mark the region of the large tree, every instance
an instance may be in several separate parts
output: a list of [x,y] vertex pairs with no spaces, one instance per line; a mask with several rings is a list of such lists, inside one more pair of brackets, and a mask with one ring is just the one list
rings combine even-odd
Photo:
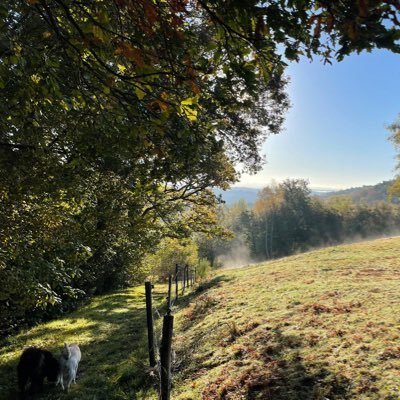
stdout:
[[0,84],[3,102],[0,107],[2,179],[5,184],[13,188],[38,189],[51,178],[57,184],[92,174],[93,170],[111,172],[130,179],[132,184],[159,187],[167,182],[169,190],[188,189],[183,197],[195,190],[231,182],[235,178],[228,166],[240,162],[251,171],[260,166],[258,147],[268,132],[278,133],[287,104],[284,88],[283,72],[288,61],[297,60],[303,54],[310,57],[315,54],[328,61],[334,57],[339,59],[354,51],[383,47],[398,51],[399,23],[397,18],[400,2],[395,0],[377,1],[280,1],[130,0],[8,0],[0,4]]
[[237,179],[235,165],[253,172],[262,165],[258,147],[269,133],[278,133],[288,104],[285,92],[284,70],[288,62],[298,60],[301,55],[341,59],[350,52],[380,47],[399,52],[399,1],[331,1],[279,0],[265,2],[246,0],[3,0],[0,5],[0,199],[0,278],[7,289],[1,292],[1,310],[18,305],[27,310],[76,295],[76,288],[100,290],[111,285],[118,270],[125,272],[116,281],[129,279],[125,276],[127,266],[137,265],[143,255],[161,236],[185,236],[191,230],[208,231],[216,218],[208,209],[216,202],[209,187],[225,187]]

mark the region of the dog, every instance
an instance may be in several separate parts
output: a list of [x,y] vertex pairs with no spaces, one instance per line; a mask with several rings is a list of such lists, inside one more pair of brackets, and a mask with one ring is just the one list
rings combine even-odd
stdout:
[[78,366],[81,358],[81,352],[79,346],[76,344],[71,344],[69,345],[65,344],[61,354],[60,359],[60,369],[57,384],[60,384],[64,391],[64,372],[67,376],[67,383],[66,381],[67,392],[72,382],[76,384],[76,378]]
[[35,347],[29,347],[22,352],[17,368],[18,384],[22,400],[26,399],[28,395],[32,396],[43,391],[43,382],[46,377],[49,382],[56,382],[60,372],[60,365],[56,358],[52,354],[51,352]]

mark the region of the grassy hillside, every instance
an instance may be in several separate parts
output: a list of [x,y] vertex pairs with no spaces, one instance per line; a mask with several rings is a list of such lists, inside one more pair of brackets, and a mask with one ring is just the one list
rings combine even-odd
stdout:
[[[142,399],[154,394],[153,382],[150,378],[147,359],[147,342],[146,319],[143,287],[138,287],[95,298],[90,304],[64,318],[40,325],[28,331],[10,338],[0,348],[0,400],[17,400],[16,366],[23,347],[27,345],[37,345],[59,354],[64,342],[80,344],[82,352],[82,360],[79,366],[77,384],[72,386],[69,394],[63,394],[59,388],[46,387],[45,395],[39,398],[48,400],[63,399],[85,400]],[[165,296],[165,287],[156,287],[154,294],[155,305],[159,305]]]
[[[389,181],[384,181],[375,185],[365,185],[361,187],[356,187],[338,191],[329,192],[321,195],[322,198],[328,199],[334,197],[341,196],[350,197],[354,203],[370,204],[383,201],[389,201],[389,188],[394,184],[394,179]],[[395,196],[390,199],[390,202],[399,204],[399,196]]]
[[272,399],[276,400],[325,399],[400,399],[400,262],[399,258],[400,238],[393,238],[324,249],[248,268],[223,272],[213,279],[216,285],[179,313],[179,334],[176,338],[176,347],[184,347],[177,357],[181,364],[178,372],[174,399]]
[[[185,297],[175,310],[176,320],[175,328],[174,400],[205,399],[266,399],[282,400],[383,399],[400,399],[400,262],[399,257],[400,237],[324,249],[242,269],[221,271],[207,283]],[[43,399],[91,400],[120,399],[155,399],[156,395],[147,364],[143,288],[134,288],[98,298],[90,304],[68,317],[42,325],[9,339],[0,349],[0,399],[15,399],[15,367],[22,347],[27,344],[40,345],[55,351],[61,348],[63,342],[79,342],[83,355],[77,384],[73,386],[69,394],[62,394],[59,389],[49,388]],[[166,288],[157,286],[155,296],[157,305],[163,300]]]

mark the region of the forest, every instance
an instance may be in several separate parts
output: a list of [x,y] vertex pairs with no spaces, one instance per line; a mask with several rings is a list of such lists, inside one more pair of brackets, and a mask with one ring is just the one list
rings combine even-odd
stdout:
[[313,195],[307,181],[291,179],[281,183],[268,186],[261,190],[254,205],[250,208],[243,199],[229,206],[221,206],[219,214],[220,223],[233,234],[233,238],[214,240],[206,239],[199,242],[199,251],[202,256],[208,259],[214,267],[229,266],[235,267],[259,261],[281,257],[325,246],[399,234],[400,228],[400,206],[386,201],[371,203],[357,203],[349,196],[338,195],[326,198]]
[[[399,53],[399,1],[343,1],[339,2],[289,1],[120,0],[87,2],[82,0],[3,0],[0,5],[0,303],[0,337],[18,328],[70,311],[90,296],[141,282],[151,273],[159,275],[155,266],[165,265],[163,248],[180,247],[180,261],[199,262],[199,257],[213,261],[199,242],[230,236],[229,229],[248,244],[253,258],[270,258],[339,240],[347,236],[386,232],[397,220],[396,208],[383,204],[370,209],[331,201],[326,206],[312,199],[304,182],[287,182],[275,188],[267,188],[253,210],[242,210],[238,227],[219,225],[218,202],[211,188],[225,189],[238,180],[241,172],[257,172],[264,161],[259,148],[268,135],[280,133],[288,106],[286,67],[302,57],[317,58],[326,63],[343,60],[349,54],[381,48]],[[395,123],[392,128],[394,144],[400,143],[400,130]],[[198,242],[198,257],[194,256],[192,241]]]

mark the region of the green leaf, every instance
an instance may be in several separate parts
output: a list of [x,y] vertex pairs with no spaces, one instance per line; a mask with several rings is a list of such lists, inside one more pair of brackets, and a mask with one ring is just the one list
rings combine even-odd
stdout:
[[139,100],[141,100],[146,96],[146,92],[145,92],[138,86],[136,87],[135,88],[135,93]]

